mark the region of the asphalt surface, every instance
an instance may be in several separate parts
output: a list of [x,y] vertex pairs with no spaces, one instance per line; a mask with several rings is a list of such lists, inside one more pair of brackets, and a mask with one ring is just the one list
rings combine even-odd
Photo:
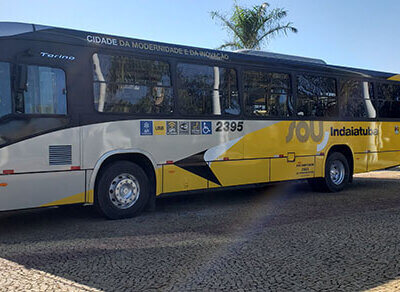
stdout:
[[400,233],[400,172],[382,172],[357,179],[347,190],[337,194],[312,193],[306,183],[279,184],[256,190],[217,192],[158,199],[156,211],[131,219],[115,221],[104,220],[90,207],[71,207],[0,213],[0,291],[49,291],[53,290],[72,291],[205,291],[209,290],[242,291],[359,291],[369,290],[378,291],[400,290]]

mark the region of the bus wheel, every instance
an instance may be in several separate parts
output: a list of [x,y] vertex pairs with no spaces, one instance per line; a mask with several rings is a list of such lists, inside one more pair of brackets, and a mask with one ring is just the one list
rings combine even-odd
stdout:
[[103,215],[110,219],[115,219],[128,218],[137,215],[143,210],[147,203],[150,195],[149,181],[147,176],[143,169],[136,164],[128,161],[118,161],[111,164],[104,169],[99,178],[96,190],[96,197],[95,202],[98,209]]
[[338,192],[344,189],[345,186],[349,183],[350,179],[350,170],[348,162],[346,158],[342,153],[338,152],[334,152],[329,155],[326,161],[325,168],[325,177],[308,180],[313,190],[321,191],[334,192]]

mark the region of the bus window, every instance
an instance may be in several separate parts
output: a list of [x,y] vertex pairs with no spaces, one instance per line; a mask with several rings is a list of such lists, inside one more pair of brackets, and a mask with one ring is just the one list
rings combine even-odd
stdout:
[[29,65],[27,68],[27,79],[26,90],[19,95],[16,104],[16,113],[35,114],[56,114],[65,115],[67,112],[66,97],[66,89],[65,74],[63,70],[54,68],[38,66],[33,66]]
[[290,77],[288,74],[280,73],[271,73],[256,71],[244,71],[244,90],[246,114],[251,116],[278,117],[286,117],[290,116],[292,109],[290,101]]
[[9,63],[0,62],[0,118],[12,112],[11,90],[10,66]]
[[316,117],[338,117],[338,110],[336,88],[336,80],[333,78],[309,75],[297,75],[297,90],[298,94],[297,103],[297,116]]
[[234,69],[211,66],[181,63],[177,65],[178,88],[178,92],[180,108],[180,113],[188,115],[236,115],[240,114],[240,107],[238,94],[237,77]]
[[392,84],[385,84],[379,83],[381,84],[377,84],[377,95],[376,99],[373,99],[373,102],[377,108],[379,117],[388,118],[400,118],[400,86]]
[[340,95],[340,112],[342,117],[347,118],[376,118],[376,111],[371,101],[371,97],[373,97],[373,88],[371,83],[363,81],[349,79],[347,80],[341,80]]
[[96,109],[100,112],[125,113],[150,114],[156,114],[160,113],[167,114],[172,113],[173,105],[173,95],[172,90],[169,64],[165,62],[159,61],[140,59],[131,57],[121,56],[101,55],[93,54],[94,72],[94,101]]

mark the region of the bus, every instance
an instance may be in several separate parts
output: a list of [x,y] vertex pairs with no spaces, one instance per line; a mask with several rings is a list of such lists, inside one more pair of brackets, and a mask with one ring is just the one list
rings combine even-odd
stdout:
[[0,27],[0,211],[74,204],[95,205],[106,218],[115,219],[135,216],[146,208],[154,209],[157,196],[186,192],[252,186],[291,180],[308,180],[314,189],[330,192],[340,191],[352,180],[353,174],[388,168],[400,164],[400,75],[331,65],[316,59],[247,50],[232,52],[212,50],[32,24],[1,22]]

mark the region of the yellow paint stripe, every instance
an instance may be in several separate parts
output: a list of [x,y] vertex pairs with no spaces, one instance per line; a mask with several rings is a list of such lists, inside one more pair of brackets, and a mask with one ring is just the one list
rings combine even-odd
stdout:
[[160,195],[162,192],[163,185],[162,184],[162,175],[163,177],[162,167],[158,167],[160,168],[157,168],[155,172],[156,172],[156,196]]
[[388,80],[399,81],[400,81],[400,74],[396,75],[395,75],[389,78],[388,79]]
[[94,190],[89,190],[87,193],[87,198],[86,203],[94,203]]
[[85,192],[82,192],[62,199],[45,204],[40,206],[41,207],[53,206],[69,204],[80,203],[84,203],[85,201]]

